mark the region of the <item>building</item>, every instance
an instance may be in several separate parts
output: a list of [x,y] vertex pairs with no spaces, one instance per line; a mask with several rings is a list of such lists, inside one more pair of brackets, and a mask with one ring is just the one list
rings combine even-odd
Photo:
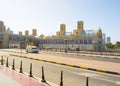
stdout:
[[111,37],[107,37],[107,43],[111,43]]
[[0,48],[24,48],[28,45],[34,45],[38,46],[39,42],[39,39],[34,36],[37,35],[37,30],[35,29],[33,29],[33,31],[32,35],[29,35],[29,31],[26,31],[25,35],[24,36],[20,30],[19,34],[13,34],[13,30],[12,32],[9,27],[6,31],[6,28],[4,24],[4,22],[0,21]]
[[103,50],[106,50],[106,34],[104,32],[102,35],[102,42]]
[[8,33],[6,32],[6,28],[4,24],[4,22],[0,21],[0,48],[4,48],[8,47]]
[[32,34],[30,35],[28,30],[25,30],[25,34],[23,34],[20,30],[18,34],[14,34],[13,31],[9,30],[11,29],[9,27],[6,31],[6,28],[4,24],[4,22],[0,21],[0,48],[24,48],[28,45],[35,45],[40,47],[38,48],[45,49],[52,49],[69,50],[98,50],[96,51],[103,50],[104,48],[104,40],[103,36],[102,31],[100,28],[96,30],[85,30],[84,27],[84,22],[82,21],[78,21],[77,24],[77,28],[72,31],[74,32],[67,32],[66,29],[66,24],[60,24],[60,31],[57,31],[55,35],[47,36],[43,35],[43,34],[38,37],[36,37],[37,33],[37,30],[35,29],[32,30]]
[[46,48],[55,49],[66,50],[64,49],[71,50],[77,50],[75,49],[84,50],[100,50],[104,49],[103,46],[104,48],[103,44],[102,31],[100,28],[96,30],[84,30],[84,22],[82,21],[78,21],[77,24],[77,29],[73,30],[73,32],[66,32],[66,25],[64,24],[60,24],[60,31],[56,32],[56,35],[50,36],[52,37],[44,36],[42,35],[40,38],[40,43],[39,47],[41,48],[48,49]]
[[13,33],[12,29],[11,31],[9,27],[6,31],[8,34],[13,34]]

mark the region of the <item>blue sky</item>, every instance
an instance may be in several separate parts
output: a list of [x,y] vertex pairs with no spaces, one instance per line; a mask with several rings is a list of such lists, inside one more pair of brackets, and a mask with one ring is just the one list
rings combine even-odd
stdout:
[[72,32],[77,26],[77,21],[84,21],[84,29],[86,30],[90,29],[91,30],[95,30],[99,28],[101,28],[103,33],[106,33],[106,36],[110,36],[113,43],[117,42],[115,41],[120,41],[120,17],[120,0],[0,0],[0,20],[3,21],[6,26],[7,27],[11,27],[9,28],[15,32],[13,33],[17,33],[20,31],[24,32],[25,30],[29,30],[31,34],[33,28],[38,29],[38,35],[43,34],[47,35],[54,34],[59,30],[60,26],[60,24],[64,23],[67,27],[66,28],[68,32]]

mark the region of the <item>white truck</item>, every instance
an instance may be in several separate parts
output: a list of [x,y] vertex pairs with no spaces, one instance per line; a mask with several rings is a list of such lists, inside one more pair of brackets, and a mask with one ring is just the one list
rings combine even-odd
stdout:
[[34,46],[27,46],[26,48],[26,52],[29,53],[38,53],[39,51],[38,47]]

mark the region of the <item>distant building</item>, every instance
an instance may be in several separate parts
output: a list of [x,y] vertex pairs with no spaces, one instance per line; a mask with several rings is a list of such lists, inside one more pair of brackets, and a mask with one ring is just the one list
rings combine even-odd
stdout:
[[39,47],[41,48],[48,49],[46,48],[56,49],[60,49],[61,51],[61,49],[65,50],[65,49],[69,50],[73,50],[73,49],[75,50],[79,48],[79,50],[100,50],[104,49],[103,46],[104,48],[103,44],[102,31],[101,29],[93,30],[84,30],[84,22],[82,21],[78,21],[77,24],[77,29],[73,30],[73,32],[66,32],[66,25],[64,24],[60,24],[60,31],[56,32],[56,35],[55,35],[51,37],[46,36],[42,37],[41,35],[40,39],[40,43]]
[[102,34],[103,44],[106,44],[106,34],[104,33]]
[[6,31],[7,33],[12,34],[13,34],[13,33],[12,29],[11,31],[9,27]]
[[28,45],[35,45],[40,47],[38,48],[44,49],[48,49],[48,48],[52,49],[69,50],[97,50],[95,51],[103,50],[104,48],[104,39],[105,39],[101,29],[100,28],[96,30],[84,30],[84,22],[82,21],[78,21],[77,24],[77,28],[71,32],[66,32],[66,25],[64,24],[60,24],[60,31],[57,31],[55,35],[47,36],[43,35],[43,34],[38,37],[37,36],[37,29],[33,29],[32,32],[32,34],[30,35],[28,30],[25,30],[25,34],[23,34],[20,30],[18,34],[14,34],[13,31],[9,30],[11,29],[9,27],[6,31],[6,28],[3,22],[1,20],[0,22],[0,48],[24,48]]
[[0,32],[6,32],[6,28],[3,21],[0,21]]
[[106,34],[104,33],[102,34],[102,38],[103,42],[102,40],[103,50],[107,49],[106,48]]
[[111,37],[107,37],[107,43],[111,43]]
[[20,30],[19,34],[13,34],[13,31],[9,29],[11,28],[8,28],[7,31],[3,21],[0,21],[0,48],[25,48],[27,44],[28,45],[34,45],[38,46],[39,42],[39,39],[34,36],[37,35],[37,31],[38,30],[34,29],[32,34],[30,36],[29,33],[27,30],[24,36]]

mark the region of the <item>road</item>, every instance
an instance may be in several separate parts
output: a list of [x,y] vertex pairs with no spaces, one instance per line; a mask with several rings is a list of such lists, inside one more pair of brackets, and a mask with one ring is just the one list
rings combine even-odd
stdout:
[[[12,60],[15,59],[15,67],[19,69],[20,62],[22,59],[23,63],[23,71],[29,73],[29,67],[30,63],[33,63],[33,75],[37,77],[41,78],[41,67],[44,66],[45,75],[45,79],[58,85],[59,85],[60,81],[60,73],[62,69],[63,71],[63,80],[64,86],[86,86],[86,76],[90,77],[89,78],[89,86],[120,86],[120,76],[116,75],[109,74],[103,73],[92,71],[81,69],[79,69],[71,67],[64,66],[50,63],[44,62],[33,60],[22,58],[16,57],[18,58],[11,56],[10,57],[8,52],[1,52],[0,50],[0,56],[4,56],[4,59],[6,59],[6,57],[9,57],[9,65],[12,65]],[[109,61],[108,59],[107,61]]]

